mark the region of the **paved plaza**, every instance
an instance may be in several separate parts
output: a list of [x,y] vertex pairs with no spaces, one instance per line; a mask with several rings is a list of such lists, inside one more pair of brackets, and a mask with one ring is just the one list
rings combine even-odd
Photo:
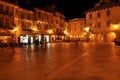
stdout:
[[84,42],[80,42],[76,43],[72,42],[74,43],[50,43],[45,47],[44,48],[38,47],[38,49],[35,49],[33,45],[29,46],[18,47],[14,48],[15,49],[9,47],[7,48],[0,48],[0,80],[120,80],[120,47],[115,47],[114,43],[110,42],[103,42],[99,43],[93,42],[88,43]]

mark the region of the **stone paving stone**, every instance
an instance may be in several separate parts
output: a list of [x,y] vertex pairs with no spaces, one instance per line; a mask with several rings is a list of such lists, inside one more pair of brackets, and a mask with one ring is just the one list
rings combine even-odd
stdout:
[[21,47],[17,47],[13,50],[12,48],[5,48],[1,51],[4,53],[0,53],[0,80],[120,80],[120,59],[120,55],[116,54],[115,50],[114,45],[113,43],[77,43],[79,44],[71,43],[53,43],[49,45],[49,49],[47,46],[45,49],[41,49],[41,47],[38,51],[34,51],[34,46],[33,48]]

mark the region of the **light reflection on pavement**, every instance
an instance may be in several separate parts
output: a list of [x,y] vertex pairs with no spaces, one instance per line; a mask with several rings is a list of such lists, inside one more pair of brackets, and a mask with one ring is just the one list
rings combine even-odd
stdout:
[[34,46],[16,47],[15,49],[9,48],[5,48],[1,50],[0,55],[0,80],[114,80],[120,80],[120,61],[119,63],[120,59],[119,51],[117,51],[117,54],[113,43],[96,43],[92,42],[94,43],[55,43],[48,44],[46,48],[40,48],[39,46],[38,50],[34,49]]

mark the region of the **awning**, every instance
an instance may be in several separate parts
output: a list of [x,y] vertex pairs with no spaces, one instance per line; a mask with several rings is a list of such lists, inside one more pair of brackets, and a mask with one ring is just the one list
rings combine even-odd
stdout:
[[44,30],[40,30],[38,31],[34,31],[34,34],[41,34],[39,35],[43,34],[46,35],[44,34],[48,34],[48,32]]
[[31,35],[35,33],[32,32],[35,32],[31,29],[22,29],[22,34],[27,34]]

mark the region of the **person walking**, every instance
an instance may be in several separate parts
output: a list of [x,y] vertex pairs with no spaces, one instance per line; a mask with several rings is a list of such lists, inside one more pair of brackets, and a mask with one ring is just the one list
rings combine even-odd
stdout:
[[35,42],[35,51],[39,50],[38,49],[39,43],[39,39],[36,39]]

